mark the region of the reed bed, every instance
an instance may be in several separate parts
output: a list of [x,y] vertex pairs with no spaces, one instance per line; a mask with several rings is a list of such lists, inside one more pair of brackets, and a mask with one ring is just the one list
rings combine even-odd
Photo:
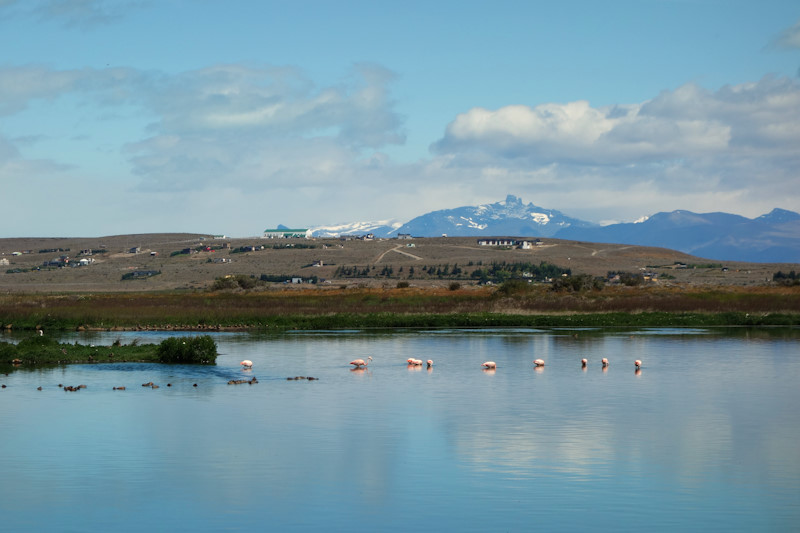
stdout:
[[75,295],[11,294],[0,295],[0,325],[13,330],[44,329],[175,329],[401,327],[503,325],[557,325],[581,323],[596,325],[694,325],[689,323],[723,325],[800,324],[800,287],[777,287],[717,289],[689,288],[611,288],[573,293],[556,293],[543,285],[505,290],[494,288],[453,290],[443,289],[373,289],[212,292],[116,293]]

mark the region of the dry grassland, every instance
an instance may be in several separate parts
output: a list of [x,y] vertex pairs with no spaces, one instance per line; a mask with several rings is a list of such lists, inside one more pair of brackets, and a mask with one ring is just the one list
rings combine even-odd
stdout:
[[[527,250],[479,246],[476,238],[418,238],[411,240],[388,239],[371,241],[328,239],[300,239],[272,240],[256,237],[248,239],[214,239],[210,236],[193,234],[144,234],[86,238],[50,238],[0,239],[0,259],[8,259],[9,265],[0,265],[0,292],[11,293],[149,292],[210,288],[215,279],[228,275],[282,275],[325,279],[314,288],[363,287],[394,288],[399,280],[408,280],[412,288],[446,288],[452,279],[418,278],[424,268],[456,264],[465,271],[461,285],[468,290],[474,282],[469,276],[471,270],[497,262],[546,262],[580,273],[603,277],[608,271],[655,272],[661,276],[660,286],[683,286],[762,287],[768,284],[776,271],[800,270],[800,265],[723,262],[700,258],[661,248],[544,239],[543,245]],[[43,263],[67,254],[72,262],[80,259],[79,252],[86,249],[106,251],[91,255],[92,265],[73,268],[44,268]],[[369,268],[369,275],[361,278],[336,278],[338,267]],[[122,280],[124,274],[138,271],[157,271],[161,274],[144,279]],[[177,255],[171,253],[187,248],[224,246],[229,248]],[[232,253],[241,246],[266,247],[257,251]],[[394,271],[391,277],[379,276],[387,265]],[[313,247],[272,249],[275,244]],[[680,269],[674,266],[678,263],[700,267]],[[407,279],[412,266],[416,277]],[[273,288],[287,288],[282,284],[275,284]],[[311,266],[319,261],[323,266]]]

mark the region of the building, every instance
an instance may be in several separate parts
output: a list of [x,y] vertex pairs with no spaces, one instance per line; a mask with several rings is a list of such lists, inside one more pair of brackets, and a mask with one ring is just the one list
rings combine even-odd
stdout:
[[517,245],[518,241],[514,239],[504,238],[484,238],[482,239],[478,239],[477,244],[483,246],[513,246]]
[[265,229],[263,235],[264,238],[311,238],[311,230],[307,229],[290,229],[286,228],[284,229]]

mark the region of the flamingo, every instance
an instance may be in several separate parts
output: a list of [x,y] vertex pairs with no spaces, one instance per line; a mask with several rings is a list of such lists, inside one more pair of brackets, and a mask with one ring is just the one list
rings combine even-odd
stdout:
[[642,364],[641,360],[635,360],[635,362],[634,362],[636,370],[638,370],[640,369]]
[[428,361],[427,359],[427,368],[432,368],[433,364],[433,360],[429,359]]
[[543,359],[537,359],[533,361],[533,362],[536,367],[542,367],[546,364],[545,363]]
[[371,356],[368,356],[367,360],[361,359],[357,359],[350,362],[349,364],[354,365],[355,368],[367,367],[372,358]]
[[602,358],[601,362],[603,367],[607,367],[609,364],[608,359],[606,358]]
[[492,361],[487,361],[483,363],[482,366],[487,369],[496,369],[496,363]]
[[584,357],[581,361],[582,363],[582,367],[585,368],[587,366],[588,362],[589,361],[585,358]]
[[248,369],[252,368],[253,364],[252,361],[248,360],[244,360],[240,362],[240,364],[243,369]]

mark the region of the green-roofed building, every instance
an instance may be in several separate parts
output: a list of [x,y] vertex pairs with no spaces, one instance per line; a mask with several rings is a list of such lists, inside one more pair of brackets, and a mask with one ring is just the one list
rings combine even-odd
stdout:
[[309,238],[311,235],[311,230],[307,229],[294,229],[282,228],[280,229],[265,229],[263,236],[265,238]]

